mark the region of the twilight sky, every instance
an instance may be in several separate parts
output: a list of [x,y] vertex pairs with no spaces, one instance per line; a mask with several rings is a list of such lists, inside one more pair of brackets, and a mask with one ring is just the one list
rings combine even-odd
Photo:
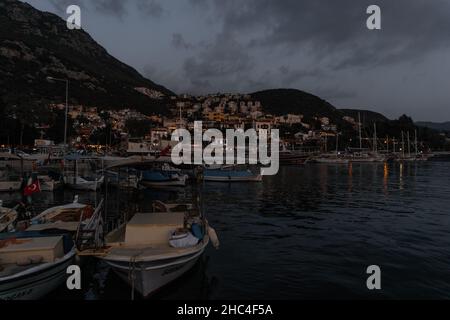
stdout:
[[[147,77],[178,93],[248,92],[279,87],[297,88],[320,96],[339,108],[363,108],[380,112],[391,118],[396,118],[405,112],[415,120],[446,121],[450,119],[450,1],[444,0],[237,0],[25,0],[38,9],[55,13],[66,19],[66,6],[77,3],[82,9],[82,27],[112,55],[135,68]],[[382,13],[382,30],[371,31],[366,28],[366,8],[372,4],[380,5]]]

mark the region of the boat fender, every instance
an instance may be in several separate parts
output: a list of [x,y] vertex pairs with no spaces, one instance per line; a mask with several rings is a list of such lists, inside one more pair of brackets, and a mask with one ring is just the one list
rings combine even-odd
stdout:
[[197,238],[197,239],[202,240],[204,236],[202,229],[200,225],[196,223],[193,223],[191,227],[192,234]]
[[212,227],[208,226],[207,230],[209,238],[210,238],[213,245],[215,249],[219,249],[220,244],[216,231]]

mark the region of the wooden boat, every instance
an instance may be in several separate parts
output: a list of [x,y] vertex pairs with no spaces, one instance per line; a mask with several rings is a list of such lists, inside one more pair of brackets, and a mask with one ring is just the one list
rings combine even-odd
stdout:
[[[136,289],[142,296],[147,296],[162,287],[178,278],[193,267],[204,251],[210,240],[211,235],[214,242],[218,246],[217,236],[212,228],[208,226],[207,221],[191,210],[187,211],[176,211],[178,206],[165,206],[165,212],[137,213],[128,223],[124,224],[105,237],[107,250],[101,258],[125,281],[131,286],[133,293]],[[183,206],[179,208],[187,208]]]
[[6,233],[0,234],[0,300],[35,300],[43,297],[64,283],[67,277],[66,271],[68,266],[73,264],[75,255],[75,246],[71,236],[63,233],[52,234],[47,232],[23,232],[21,233]]
[[202,175],[204,181],[219,182],[258,182],[262,181],[262,174],[257,174],[248,169],[242,168],[243,169],[233,166],[225,166],[218,169],[205,169]]
[[49,208],[45,210],[30,221],[30,226],[26,231],[40,231],[48,229],[56,229],[65,230],[74,233],[78,230],[80,224],[88,224],[94,215],[94,208],[90,205],[78,203],[78,197],[76,196],[73,203]]
[[14,224],[16,223],[18,216],[18,212],[14,209],[7,208],[3,207],[1,201],[0,204],[0,233],[14,229]]

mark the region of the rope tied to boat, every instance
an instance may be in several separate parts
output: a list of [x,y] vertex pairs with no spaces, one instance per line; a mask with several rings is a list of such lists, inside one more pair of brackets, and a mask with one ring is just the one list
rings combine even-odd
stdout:
[[136,261],[137,255],[133,255],[135,256],[130,257],[129,266],[129,271],[128,278],[131,284],[131,300],[134,301],[135,282],[136,277],[135,273],[136,265]]

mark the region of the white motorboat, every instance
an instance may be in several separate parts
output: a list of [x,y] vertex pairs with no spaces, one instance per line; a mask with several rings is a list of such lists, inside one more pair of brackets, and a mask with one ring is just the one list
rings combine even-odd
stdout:
[[[137,291],[143,296],[147,296],[178,278],[193,267],[204,251],[212,236],[213,243],[218,244],[217,236],[213,229],[209,227],[206,221],[190,211],[173,212],[177,206],[166,206],[167,212],[143,213],[138,213],[128,222],[106,236],[106,251],[101,258],[125,281],[132,287],[132,292]],[[157,208],[165,208],[160,206]]]
[[43,297],[64,283],[67,277],[66,271],[68,266],[73,264],[75,255],[75,247],[70,235],[60,234],[47,234],[44,232],[23,232],[21,233],[6,233],[0,234],[0,300],[35,300]]
[[77,190],[95,191],[99,189],[102,185],[104,181],[104,175],[99,178],[82,177],[80,176],[69,175],[64,177],[64,183],[70,188]]

